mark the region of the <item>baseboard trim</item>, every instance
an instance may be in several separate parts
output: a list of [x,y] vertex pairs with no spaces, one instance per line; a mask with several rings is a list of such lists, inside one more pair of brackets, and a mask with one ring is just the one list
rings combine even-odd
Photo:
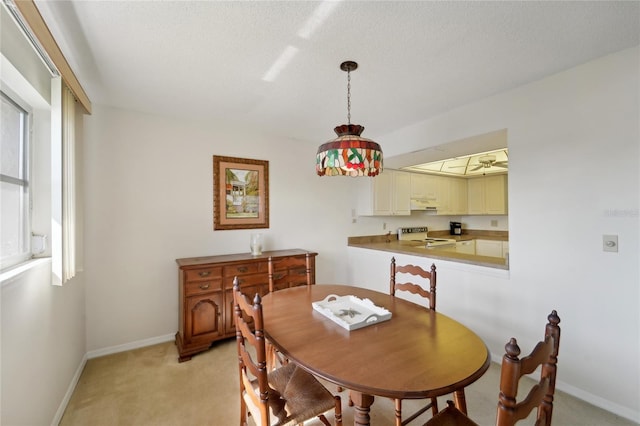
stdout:
[[[614,402],[592,394],[569,384],[558,381],[556,385],[556,388],[574,397],[582,400],[592,405],[617,415],[633,422],[640,423],[640,412],[620,405]],[[559,370],[561,367],[560,360],[559,362]]]
[[85,354],[82,359],[70,383],[63,399],[56,412],[51,425],[56,426],[61,422],[63,415],[76,387],[78,383],[87,361],[87,354]]
[[175,334],[166,334],[168,335],[159,336],[114,346],[104,348],[87,352],[86,357],[90,359],[121,352],[140,348],[175,340]]
[[[612,401],[600,397],[558,380],[555,388],[585,402],[609,412],[640,424],[640,412],[631,409],[620,405]],[[503,354],[496,354],[492,353],[491,358],[498,366],[500,368],[502,360]],[[540,377],[539,372],[535,372],[527,376],[534,380],[539,380]],[[561,372],[562,364],[562,360],[560,357],[558,367]]]

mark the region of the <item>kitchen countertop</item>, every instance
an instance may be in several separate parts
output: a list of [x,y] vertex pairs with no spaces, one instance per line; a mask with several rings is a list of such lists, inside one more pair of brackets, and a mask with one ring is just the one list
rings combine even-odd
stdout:
[[[349,237],[347,246],[403,254],[425,257],[500,269],[509,269],[505,258],[483,256],[447,251],[437,247],[433,248],[426,248],[424,243],[412,241],[399,241],[396,234],[390,234],[384,235]],[[502,231],[489,231],[485,232],[477,231],[466,233],[462,235],[449,235],[447,231],[434,231],[429,233],[429,237],[454,239],[458,241],[478,240],[476,239],[489,240],[508,241],[508,232]]]

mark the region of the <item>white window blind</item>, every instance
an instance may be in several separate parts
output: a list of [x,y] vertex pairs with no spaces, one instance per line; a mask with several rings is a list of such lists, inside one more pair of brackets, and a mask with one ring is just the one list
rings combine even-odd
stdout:
[[69,88],[63,85],[62,102],[62,220],[62,281],[63,283],[75,276],[76,272],[76,196],[75,143],[76,139],[75,130],[75,99]]

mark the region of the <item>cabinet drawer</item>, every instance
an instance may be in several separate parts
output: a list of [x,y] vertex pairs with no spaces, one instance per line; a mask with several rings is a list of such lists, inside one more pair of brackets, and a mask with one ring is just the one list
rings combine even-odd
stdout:
[[226,277],[230,277],[243,275],[248,274],[253,274],[259,272],[259,268],[260,262],[254,262],[252,263],[241,264],[225,266],[223,268],[223,275]]
[[215,291],[220,291],[222,287],[222,280],[218,278],[214,280],[196,281],[190,281],[185,283],[185,296],[191,296],[210,292]]
[[210,267],[206,268],[192,269],[185,271],[185,277],[187,282],[193,281],[204,280],[210,280],[213,278],[218,278],[222,276],[221,272],[223,268],[219,267]]
[[[238,275],[239,285],[243,288],[247,286],[262,285],[268,285],[268,276],[265,274],[253,274],[251,275]],[[234,276],[224,277],[224,286],[227,290],[233,288],[233,284]]]

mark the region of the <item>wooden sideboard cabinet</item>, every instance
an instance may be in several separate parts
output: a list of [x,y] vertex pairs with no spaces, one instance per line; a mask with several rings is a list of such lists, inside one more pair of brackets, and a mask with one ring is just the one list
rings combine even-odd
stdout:
[[[268,273],[268,259],[281,260],[298,257],[303,258],[310,255],[311,271],[311,281],[315,284],[315,253],[299,249],[268,251],[258,256],[253,256],[249,253],[176,259],[179,269],[179,328],[175,340],[178,349],[180,362],[189,360],[193,355],[208,349],[214,341],[235,336],[235,330],[233,318],[233,298],[232,293],[233,279],[237,276],[244,293],[253,295],[257,293],[263,295],[269,292]],[[306,268],[302,267],[279,271],[279,276],[288,275],[291,279],[285,279],[289,287],[306,284]]]

